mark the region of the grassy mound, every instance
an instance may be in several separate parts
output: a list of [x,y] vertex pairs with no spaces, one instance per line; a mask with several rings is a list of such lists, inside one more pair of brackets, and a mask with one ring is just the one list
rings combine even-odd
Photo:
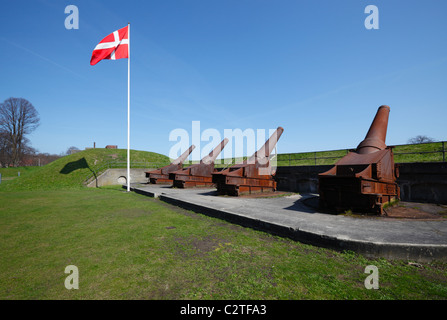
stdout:
[[[89,149],[61,158],[42,167],[26,172],[19,177],[0,185],[0,191],[17,190],[46,190],[66,188],[81,188],[88,177],[106,169],[108,163],[115,163],[115,167],[126,167],[127,149]],[[137,162],[140,166],[144,163],[151,164],[158,166],[169,164],[170,160],[167,156],[151,152],[131,150],[130,158],[132,163]]]

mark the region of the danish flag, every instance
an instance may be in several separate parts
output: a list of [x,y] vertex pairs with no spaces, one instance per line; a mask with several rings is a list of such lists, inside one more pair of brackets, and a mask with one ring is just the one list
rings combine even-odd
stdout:
[[114,60],[118,59],[129,58],[129,45],[128,26],[127,26],[111,33],[107,36],[97,45],[93,51],[92,56],[90,63],[92,66],[96,64],[100,61],[104,59]]

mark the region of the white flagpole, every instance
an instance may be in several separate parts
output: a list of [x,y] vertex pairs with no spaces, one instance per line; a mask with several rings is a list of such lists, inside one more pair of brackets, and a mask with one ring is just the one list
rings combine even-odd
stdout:
[[131,181],[130,174],[130,23],[128,23],[128,117],[127,148],[127,192],[131,191],[130,190],[130,185]]

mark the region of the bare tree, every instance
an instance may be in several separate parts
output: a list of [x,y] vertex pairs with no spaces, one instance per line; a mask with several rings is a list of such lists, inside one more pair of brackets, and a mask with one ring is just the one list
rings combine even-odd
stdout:
[[9,146],[9,152],[5,152],[9,155],[9,163],[15,166],[19,165],[19,163],[23,154],[26,149],[26,145],[28,141],[25,136],[33,131],[38,127],[40,119],[37,111],[31,103],[25,99],[21,98],[14,98],[12,97],[7,99],[2,103],[0,105],[0,131],[5,134],[5,138]]
[[417,136],[412,138],[408,140],[408,143],[411,144],[417,144],[426,143],[435,142],[435,140],[434,139],[424,135],[419,135]]
[[80,149],[74,146],[72,146],[68,148],[66,152],[66,155],[70,155],[78,152],[81,151]]
[[10,144],[8,138],[7,133],[0,129],[0,167],[7,167],[9,163],[10,155]]

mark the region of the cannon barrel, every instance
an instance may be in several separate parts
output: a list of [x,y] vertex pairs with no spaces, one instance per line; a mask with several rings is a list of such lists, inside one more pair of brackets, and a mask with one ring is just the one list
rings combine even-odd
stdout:
[[267,163],[270,157],[270,155],[275,147],[284,130],[282,127],[278,127],[275,131],[260,149],[253,154],[248,160],[248,163],[252,163],[259,162],[263,164]]
[[221,152],[229,140],[226,138],[224,138],[219,145],[218,145],[206,156],[201,160],[201,163],[207,164],[214,163],[214,162],[217,157]]
[[172,164],[183,164],[183,163],[192,152],[195,148],[195,145],[191,145],[188,150],[185,151],[182,155],[172,162]]
[[357,147],[357,153],[362,154],[372,153],[381,150],[385,150],[386,146],[385,142],[386,138],[388,124],[388,120],[390,111],[390,107],[386,105],[380,106],[365,138]]

